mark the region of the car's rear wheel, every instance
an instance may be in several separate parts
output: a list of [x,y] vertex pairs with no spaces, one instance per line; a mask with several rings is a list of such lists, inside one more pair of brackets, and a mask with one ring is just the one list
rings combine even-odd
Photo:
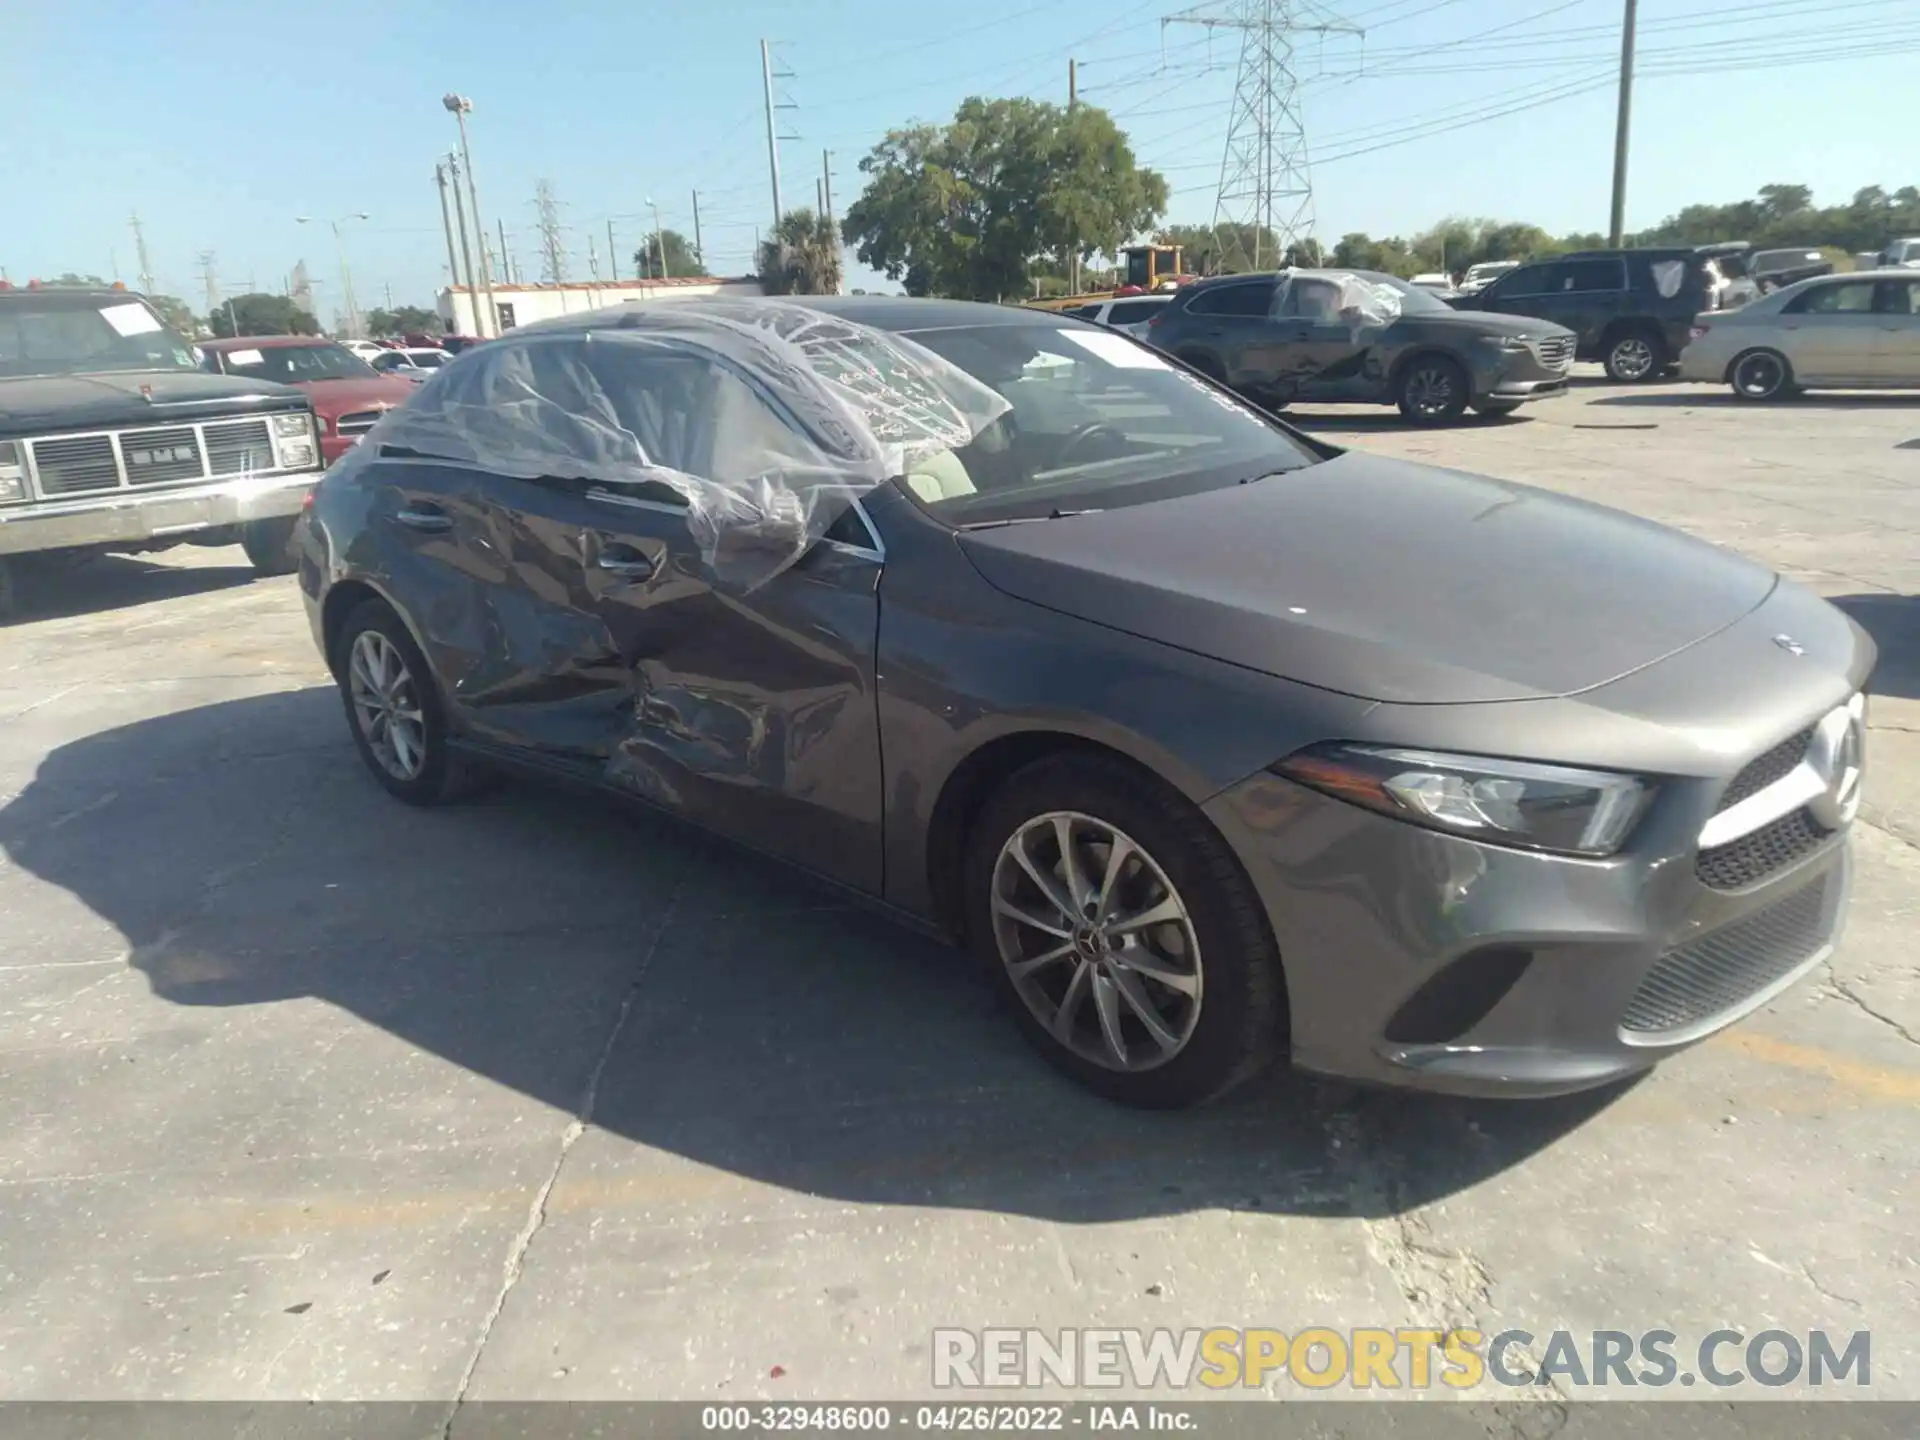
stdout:
[[965,875],[968,941],[993,971],[1003,995],[1028,1040],[1058,1069],[1112,1100],[1147,1108],[1181,1108],[1215,1098],[1258,1072],[1282,1048],[1285,994],[1280,961],[1257,897],[1224,841],[1199,811],[1158,781],[1115,760],[1076,754],[1047,758],[1017,773],[987,802],[971,831]]
[[1443,423],[1457,419],[1465,410],[1470,398],[1470,383],[1465,369],[1456,361],[1444,355],[1415,356],[1399,377],[1396,395],[1397,406],[1405,418],[1421,424]]
[[1633,329],[1617,333],[1608,340],[1603,357],[1603,365],[1609,377],[1618,383],[1642,383],[1658,377],[1668,362],[1663,341],[1653,331]]
[[247,522],[240,527],[239,541],[251,565],[257,574],[264,576],[276,576],[294,573],[299,568],[293,542],[298,517],[277,517]]
[[427,662],[397,614],[382,601],[369,600],[356,607],[343,624],[335,641],[334,666],[355,745],[372,774],[392,795],[411,804],[428,805],[455,800],[478,789],[488,777],[485,771],[450,749],[444,708]]
[[1749,352],[1737,358],[1729,372],[1729,382],[1736,397],[1749,402],[1765,402],[1783,398],[1793,393],[1794,388],[1790,363],[1777,352],[1763,349]]

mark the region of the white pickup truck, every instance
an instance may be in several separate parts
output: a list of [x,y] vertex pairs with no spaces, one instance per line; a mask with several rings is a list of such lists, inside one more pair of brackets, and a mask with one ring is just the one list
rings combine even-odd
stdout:
[[241,545],[258,573],[289,573],[294,567],[290,538],[305,501],[323,466],[311,400],[291,386],[203,372],[188,341],[172,331],[143,299],[121,288],[85,289],[14,287],[0,282],[0,617],[15,607],[23,579],[41,569],[97,553],[151,551],[182,544]]

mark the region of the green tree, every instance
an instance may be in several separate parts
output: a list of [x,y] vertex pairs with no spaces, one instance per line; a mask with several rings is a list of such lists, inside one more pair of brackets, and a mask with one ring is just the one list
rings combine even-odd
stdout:
[[190,338],[198,332],[198,324],[189,307],[181,300],[175,297],[155,294],[146,297],[149,304],[166,324],[180,335]]
[[666,273],[670,277],[707,276],[709,272],[702,256],[684,234],[669,227],[647,236],[641,249],[635,251],[632,258],[636,271],[641,277],[651,279],[661,278],[661,248],[665,251]]
[[1182,246],[1187,271],[1200,275],[1214,275],[1245,272],[1254,268],[1273,269],[1280,265],[1282,247],[1277,236],[1267,227],[1238,224],[1176,225],[1163,228],[1155,237],[1156,243]]
[[438,334],[443,330],[443,324],[437,312],[417,306],[399,306],[392,309],[377,308],[366,313],[364,323],[367,333],[378,336],[398,336],[410,333]]
[[756,270],[764,292],[771,295],[813,295],[838,293],[842,272],[840,236],[830,219],[809,209],[797,209],[783,216],[774,234],[758,246]]
[[1065,108],[1024,98],[988,100],[973,96],[962,103],[952,122],[893,131],[860,162],[867,184],[846,215],[846,232],[862,262],[904,285],[909,294],[988,299],[1028,295],[1039,257],[1110,255],[1151,227],[1164,210],[1169,192],[1162,176],[1138,166],[1124,135],[1104,111],[1092,106]]
[[298,308],[288,297],[263,293],[252,293],[234,297],[214,308],[208,317],[208,326],[216,338],[228,338],[238,335],[270,335],[277,334],[318,335],[321,329],[318,320],[311,314]]

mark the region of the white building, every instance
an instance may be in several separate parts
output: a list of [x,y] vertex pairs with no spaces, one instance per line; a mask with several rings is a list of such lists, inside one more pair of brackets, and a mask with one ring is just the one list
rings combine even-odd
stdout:
[[[758,296],[764,293],[756,278],[693,277],[611,282],[570,282],[558,284],[493,284],[492,291],[502,330],[635,301],[666,302],[715,295]],[[449,334],[480,335],[473,296],[466,286],[444,288],[437,295],[437,311]]]

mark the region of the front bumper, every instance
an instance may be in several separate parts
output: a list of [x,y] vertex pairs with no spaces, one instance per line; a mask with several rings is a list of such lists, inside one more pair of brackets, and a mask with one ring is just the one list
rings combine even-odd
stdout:
[[1475,403],[1512,403],[1551,398],[1567,392],[1571,363],[1572,347],[1569,343],[1566,364],[1550,365],[1529,351],[1492,350],[1482,358],[1475,377]]
[[1665,827],[1650,813],[1635,853],[1594,862],[1482,844],[1365,811],[1263,773],[1215,797],[1207,812],[1239,852],[1268,912],[1286,970],[1295,1064],[1353,1080],[1468,1095],[1539,1096],[1569,1093],[1628,1077],[1738,1020],[1824,961],[1838,937],[1852,873],[1846,831],[1745,890],[1712,890],[1694,874],[1691,837],[1682,820]]
[[138,544],[251,521],[299,515],[319,470],[224,480],[163,491],[145,492],[122,490],[102,495],[0,509],[0,555]]

